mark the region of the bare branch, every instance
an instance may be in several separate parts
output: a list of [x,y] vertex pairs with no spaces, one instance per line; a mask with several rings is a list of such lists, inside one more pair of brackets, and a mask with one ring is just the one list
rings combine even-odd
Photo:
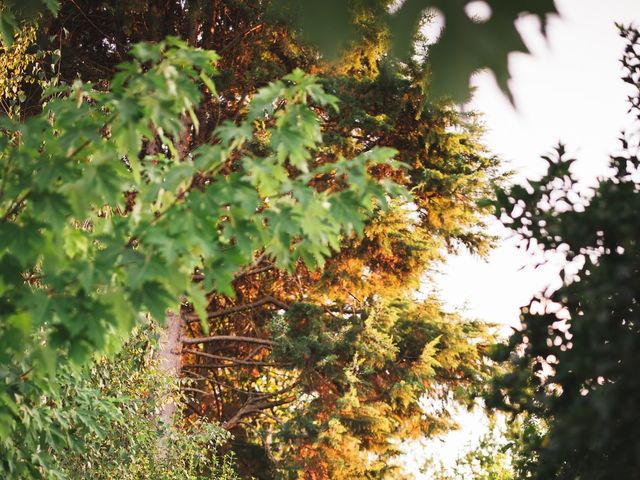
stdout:
[[249,367],[260,366],[279,367],[283,367],[284,364],[264,362],[255,361],[257,362],[248,363],[248,362],[240,364],[241,363],[230,363],[208,364],[183,364],[182,368],[194,368],[211,369],[234,368]]
[[[250,310],[264,305],[271,304],[276,306],[282,309],[286,310],[290,307],[286,303],[272,296],[268,295],[256,301],[234,306],[227,309],[215,311],[208,314],[208,319],[212,319],[240,312],[246,310]],[[199,322],[200,320],[197,315],[185,315],[186,321],[189,322]]]
[[[217,355],[209,353],[191,349],[186,349],[183,353],[189,353],[212,359],[226,361],[231,362],[236,364],[247,365],[266,365],[267,363],[261,361],[257,361],[245,359],[239,359],[232,357]],[[284,366],[287,364],[278,364]],[[267,365],[272,365],[271,363]]]
[[188,345],[227,341],[231,341],[252,343],[271,346],[275,346],[276,342],[268,339],[230,335],[218,335],[216,336],[190,338],[184,337],[181,339],[182,343]]
[[209,396],[214,396],[214,393],[210,391],[207,391],[191,387],[183,387],[183,389],[181,390],[188,391],[198,393]]
[[280,400],[269,402],[258,402],[248,401],[228,420],[222,423],[222,429],[230,430],[236,427],[244,417],[259,414],[266,410],[290,403],[296,400],[296,396],[292,396]]

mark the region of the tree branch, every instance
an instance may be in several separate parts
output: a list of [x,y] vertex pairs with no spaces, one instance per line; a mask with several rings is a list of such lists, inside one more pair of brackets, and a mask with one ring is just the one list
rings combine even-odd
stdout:
[[260,414],[264,410],[287,404],[293,402],[297,398],[294,396],[276,401],[270,402],[256,403],[249,401],[242,407],[228,420],[222,423],[221,427],[227,430],[231,430],[237,426],[244,417],[256,414]]
[[[237,359],[237,358],[218,355],[191,349],[186,349],[183,353],[189,353],[212,359],[232,362],[233,363],[243,365],[266,365],[266,363],[261,361],[257,361],[245,359]],[[278,364],[284,366],[288,364],[286,364]]]
[[272,367],[280,367],[285,365],[283,364],[263,362],[256,361],[258,362],[240,364],[238,363],[231,363],[209,364],[183,364],[182,367],[185,368],[208,369],[240,368],[245,367],[265,366]]
[[[267,304],[271,304],[285,310],[289,308],[287,304],[279,300],[272,296],[266,296],[253,302],[234,306],[227,309],[211,312],[207,317],[209,320],[220,317],[259,307]],[[189,323],[201,321],[197,315],[189,314],[191,315],[185,315],[186,321]]]
[[225,341],[231,341],[252,343],[270,346],[275,346],[276,342],[268,339],[230,335],[216,335],[218,336],[189,338],[183,337],[181,340],[183,344],[189,345]]

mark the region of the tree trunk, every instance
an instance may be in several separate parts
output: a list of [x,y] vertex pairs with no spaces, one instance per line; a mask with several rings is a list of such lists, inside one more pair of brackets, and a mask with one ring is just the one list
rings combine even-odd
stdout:
[[174,425],[174,419],[177,406],[174,398],[176,393],[175,388],[178,384],[181,367],[181,359],[183,320],[181,315],[168,311],[165,326],[162,330],[158,344],[157,361],[158,372],[163,379],[169,381],[168,389],[159,399],[159,407],[158,426],[163,430],[158,443],[158,460],[166,460],[168,436]]

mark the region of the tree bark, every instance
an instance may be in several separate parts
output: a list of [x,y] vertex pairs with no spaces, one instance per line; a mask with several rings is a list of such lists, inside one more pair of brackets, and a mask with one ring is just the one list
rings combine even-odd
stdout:
[[168,311],[165,326],[162,330],[158,344],[157,361],[158,372],[168,383],[167,390],[159,400],[160,412],[158,416],[158,426],[163,430],[158,443],[158,460],[166,460],[169,431],[173,430],[177,405],[175,399],[175,388],[178,384],[181,368],[181,354],[182,344],[181,340],[184,323],[181,315]]

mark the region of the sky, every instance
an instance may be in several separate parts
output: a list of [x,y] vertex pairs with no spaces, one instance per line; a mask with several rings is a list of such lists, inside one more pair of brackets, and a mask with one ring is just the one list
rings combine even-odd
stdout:
[[[540,176],[544,170],[544,161],[539,159],[561,141],[566,145],[569,153],[576,158],[574,172],[585,185],[593,185],[597,177],[606,173],[609,154],[617,151],[619,132],[628,124],[626,97],[629,91],[620,78],[621,69],[619,59],[625,43],[618,35],[615,22],[640,24],[640,0],[555,0],[560,16],[551,19],[546,38],[540,34],[538,21],[531,17],[522,18],[517,25],[533,55],[512,54],[508,60],[512,78],[510,85],[515,101],[515,109],[501,92],[490,73],[479,73],[472,81],[477,90],[469,107],[483,113],[486,130],[484,141],[488,149],[502,159],[506,170],[515,171],[513,181],[519,183],[525,179]],[[502,239],[486,261],[465,253],[449,257],[436,279],[440,295],[449,309],[461,309],[466,316],[515,327],[519,324],[519,307],[527,304],[533,295],[550,285],[558,285],[557,265],[552,263],[546,267],[535,269],[531,257],[518,249],[517,243],[500,224],[493,222],[490,230]],[[428,453],[435,454],[449,462],[482,432],[482,419],[469,414],[462,419],[463,429],[418,448],[412,448],[403,463],[419,480],[428,479],[418,471]]]
[[[561,15],[550,20],[547,39],[540,34],[537,20],[532,17],[522,18],[517,25],[533,55],[512,54],[509,61],[512,78],[510,84],[515,100],[515,109],[500,91],[490,73],[479,74],[472,80],[477,89],[470,107],[483,113],[486,130],[484,141],[489,150],[503,160],[506,170],[514,170],[513,182],[542,175],[545,163],[540,157],[562,141],[576,160],[574,172],[581,181],[592,185],[598,175],[606,174],[609,154],[617,150],[620,130],[629,125],[626,100],[629,90],[621,80],[619,58],[625,43],[618,35],[614,22],[640,22],[640,0],[557,0],[556,5]],[[507,231],[497,223],[491,224],[491,230],[502,237],[499,247],[494,250],[486,262],[467,254],[451,256],[438,277],[439,292],[450,307],[463,307],[469,316],[514,326],[518,324],[519,307],[526,304],[531,296],[548,285],[559,281],[555,264],[542,269],[520,268],[533,263],[532,259],[518,249],[515,239],[505,238]]]

